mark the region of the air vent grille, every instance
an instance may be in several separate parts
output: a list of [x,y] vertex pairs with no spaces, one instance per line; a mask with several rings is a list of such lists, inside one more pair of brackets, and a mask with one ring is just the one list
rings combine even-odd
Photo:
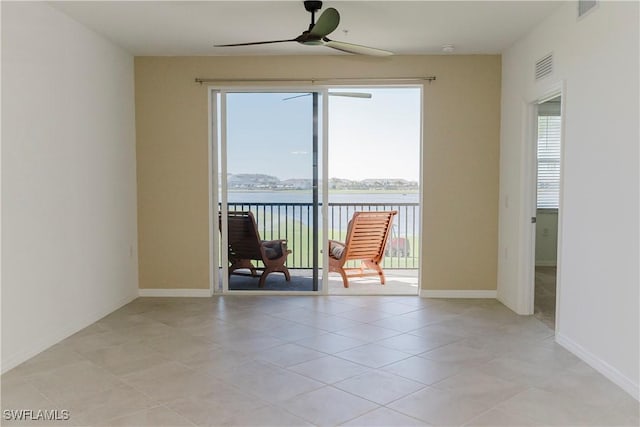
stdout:
[[578,3],[578,17],[581,17],[591,10],[591,9],[597,5],[597,0],[579,0]]
[[549,54],[536,62],[535,67],[535,79],[536,81],[550,75],[553,71],[553,54]]

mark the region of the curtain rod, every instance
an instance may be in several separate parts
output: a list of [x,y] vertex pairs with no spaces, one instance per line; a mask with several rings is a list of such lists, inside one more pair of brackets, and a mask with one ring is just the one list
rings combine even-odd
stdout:
[[258,83],[263,82],[310,82],[313,84],[319,82],[334,82],[355,81],[359,82],[376,81],[392,81],[396,82],[401,81],[427,81],[430,83],[436,80],[436,76],[424,76],[420,77],[389,77],[373,78],[369,77],[363,78],[310,78],[304,79],[272,78],[195,78],[195,82],[200,84],[207,83],[238,82],[254,82]]

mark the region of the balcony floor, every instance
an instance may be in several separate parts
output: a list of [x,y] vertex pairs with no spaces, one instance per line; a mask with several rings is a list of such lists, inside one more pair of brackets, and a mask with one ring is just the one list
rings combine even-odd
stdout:
[[[341,278],[337,273],[329,273],[329,294],[334,295],[418,295],[418,269],[385,269],[386,284],[381,286],[377,277],[349,278],[350,288],[344,288]],[[286,282],[282,273],[273,273],[268,276],[264,289],[258,288],[258,278],[247,276],[234,275],[230,277],[229,290],[240,290],[289,291],[312,291],[312,271],[308,269],[291,269],[291,282]],[[318,274],[322,277],[322,271]]]

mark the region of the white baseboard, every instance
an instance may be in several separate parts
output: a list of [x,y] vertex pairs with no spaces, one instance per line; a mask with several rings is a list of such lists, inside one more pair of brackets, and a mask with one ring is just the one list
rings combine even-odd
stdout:
[[112,305],[105,307],[94,314],[86,317],[72,324],[67,324],[62,327],[47,331],[43,331],[38,338],[31,340],[29,346],[18,351],[2,359],[1,373],[3,374],[47,349],[88,326],[92,324],[123,306],[136,299],[138,295],[133,295],[123,299]]
[[139,296],[142,297],[211,297],[212,293],[210,289],[160,289],[157,288],[153,289],[139,289]]
[[497,299],[497,290],[436,290],[420,289],[420,297],[425,298],[458,298],[481,299]]
[[554,260],[550,261],[536,261],[535,264],[536,267],[555,267],[557,266],[557,262]]
[[581,359],[632,396],[635,400],[640,400],[640,389],[639,385],[616,369],[580,345],[560,333],[556,333],[555,341],[560,345]]

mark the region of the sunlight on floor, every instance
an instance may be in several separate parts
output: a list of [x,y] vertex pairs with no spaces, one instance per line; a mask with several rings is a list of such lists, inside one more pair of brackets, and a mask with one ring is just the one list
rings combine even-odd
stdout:
[[385,272],[386,278],[386,285],[381,285],[378,277],[352,278],[349,281],[349,288],[344,288],[341,278],[336,274],[330,274],[329,279],[329,294],[334,295],[418,295],[418,274],[417,270],[396,271],[387,271]]

